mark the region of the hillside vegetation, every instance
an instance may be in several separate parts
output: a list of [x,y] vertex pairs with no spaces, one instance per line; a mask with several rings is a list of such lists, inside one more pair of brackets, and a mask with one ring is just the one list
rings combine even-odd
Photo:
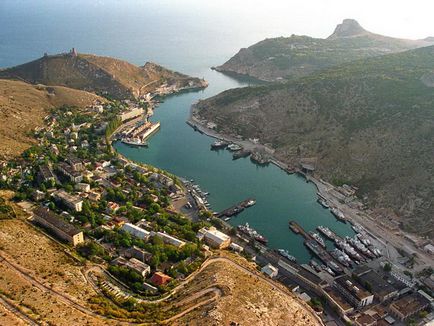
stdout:
[[342,64],[346,62],[369,57],[403,51],[410,49],[434,44],[431,38],[420,40],[410,40],[388,37],[365,31],[355,20],[347,19],[336,27],[334,33],[325,39],[293,35],[289,37],[266,39],[247,48],[243,48],[234,56],[224,64],[216,68],[218,71],[246,75],[265,81],[275,81],[280,79],[295,78],[306,76],[320,70]]
[[405,229],[434,237],[434,154],[434,46],[362,60],[351,63],[284,84],[229,90],[198,104],[198,114],[207,120],[216,122],[219,131],[251,138],[259,138],[262,143],[270,143],[275,148],[278,157],[294,165],[307,158],[315,158],[317,172],[324,178],[335,183],[347,182],[360,187],[358,195],[366,200],[372,207],[391,208],[399,215]]
[[122,99],[138,97],[156,89],[163,84],[174,85],[179,88],[190,87],[205,87],[205,81],[187,76],[167,69],[153,63],[147,63],[143,66],[139,67],[122,60],[106,57],[71,52],[57,55],[46,55],[36,60],[0,71],[0,78],[16,79],[35,84],[41,84],[53,86],[64,86],[110,96],[117,99]]
[[35,127],[43,125],[43,118],[47,115],[48,109],[65,105],[84,107],[91,104],[97,100],[104,102],[102,98],[94,94],[78,90],[57,86],[51,87],[40,85],[31,85],[22,81],[6,80],[0,79],[0,118],[2,122],[0,125],[0,157],[5,157],[9,158],[19,154],[36,142],[29,134]]

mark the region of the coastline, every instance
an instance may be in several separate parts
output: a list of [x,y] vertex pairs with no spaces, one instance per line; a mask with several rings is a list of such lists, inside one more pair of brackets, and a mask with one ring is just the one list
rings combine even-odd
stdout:
[[287,173],[295,173],[306,178],[306,182],[312,182],[315,186],[319,195],[327,200],[328,203],[342,211],[345,215],[346,219],[350,224],[354,225],[358,224],[364,227],[367,232],[376,242],[381,249],[385,257],[395,262],[397,257],[400,255],[397,249],[403,247],[413,252],[417,253],[420,259],[417,270],[421,270],[426,267],[434,266],[434,259],[411,242],[407,240],[405,231],[401,230],[397,233],[387,229],[381,225],[367,212],[356,207],[352,207],[336,195],[338,192],[335,186],[321,179],[321,176],[313,176],[305,173],[299,168],[287,164],[277,159],[274,150],[262,144],[256,144],[249,140],[243,140],[227,135],[219,133],[216,131],[207,127],[204,123],[195,116],[196,110],[195,104],[193,104],[190,111],[190,115],[186,123],[197,131],[212,138],[237,144],[248,150],[261,148],[265,149],[270,156],[270,162]]

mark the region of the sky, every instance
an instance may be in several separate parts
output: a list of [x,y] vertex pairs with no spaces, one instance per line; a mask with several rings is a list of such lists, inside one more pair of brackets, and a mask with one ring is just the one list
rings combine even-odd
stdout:
[[419,39],[434,35],[434,0],[295,0],[69,0],[0,0],[0,67],[15,65],[41,56],[44,52],[55,53],[65,51],[74,46],[82,52],[119,57],[140,65],[146,60],[155,61],[173,68],[192,70],[184,65],[188,61],[197,66],[219,65],[240,50],[266,38],[289,36],[293,34],[324,38],[332,34],[336,26],[346,18],[356,19],[366,30],[379,34],[402,38]]
[[346,18],[356,19],[365,29],[378,33],[396,37],[416,39],[434,35],[434,1],[430,0],[327,0],[240,0],[224,0],[212,1],[196,0],[174,1],[159,1],[170,7],[176,3],[177,7],[201,8],[206,11],[213,10],[219,13],[231,12],[230,16],[249,22],[256,21],[268,29],[273,29],[275,32],[301,34],[319,37],[325,37],[329,35],[338,22]]

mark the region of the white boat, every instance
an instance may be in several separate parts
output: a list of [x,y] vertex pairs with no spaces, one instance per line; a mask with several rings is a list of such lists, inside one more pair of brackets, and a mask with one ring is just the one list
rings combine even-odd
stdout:
[[290,255],[288,251],[284,249],[279,249],[277,250],[280,255],[288,259],[289,261],[296,262],[296,258],[294,256]]
[[242,147],[236,144],[231,144],[226,147],[231,151],[238,151],[242,149]]

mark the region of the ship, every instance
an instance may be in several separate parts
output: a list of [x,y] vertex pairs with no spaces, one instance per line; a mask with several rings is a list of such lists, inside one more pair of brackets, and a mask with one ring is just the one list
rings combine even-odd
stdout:
[[374,254],[360,241],[355,237],[355,238],[346,237],[345,239],[357,250],[364,255],[370,258],[375,258],[375,254]]
[[141,147],[146,146],[144,147],[148,146],[148,143],[145,141],[143,141],[139,138],[125,138],[120,141],[123,143],[132,146],[137,146]]
[[334,271],[332,272],[339,274],[343,272],[342,268],[334,262],[333,261],[329,261],[328,263],[327,261],[327,267],[328,267],[332,270]]
[[315,261],[314,260],[310,260],[310,262],[309,263],[312,268],[317,272],[321,272],[321,268],[319,264]]
[[228,143],[224,141],[220,140],[218,140],[216,141],[210,145],[212,151],[213,150],[217,150],[226,148],[228,145]]
[[346,253],[353,259],[358,261],[362,261],[363,260],[361,256],[354,250],[354,248],[345,241],[340,240],[336,240],[336,245],[340,248]]
[[261,243],[266,244],[268,241],[265,237],[258,233],[257,231],[250,227],[248,223],[245,223],[245,225],[238,225],[237,229],[241,232],[249,236],[255,240]]
[[292,262],[296,262],[296,258],[294,256],[290,255],[288,251],[284,249],[279,249],[277,250],[279,254],[287,259]]
[[323,226],[318,226],[317,229],[328,238],[331,240],[335,240],[337,238],[336,234],[327,227]]
[[321,269],[322,269],[328,273],[332,276],[336,276],[336,273],[329,267],[323,264],[321,265]]
[[318,198],[317,200],[319,204],[323,207],[327,209],[331,208],[330,207],[326,200],[322,198]]
[[346,222],[346,220],[345,216],[342,211],[341,212],[338,208],[334,207],[331,210],[332,213],[339,221]]
[[240,150],[233,153],[233,160],[236,160],[240,158],[248,157],[251,153],[251,151],[249,150]]
[[325,241],[324,240],[318,233],[311,231],[308,232],[311,237],[315,240],[324,248],[326,247]]
[[330,252],[330,253],[338,262],[347,267],[351,267],[352,261],[347,254],[346,254],[342,251],[337,248]]
[[242,147],[239,145],[233,143],[231,144],[230,144],[227,146],[228,150],[233,151],[233,152],[242,150]]
[[294,233],[299,234],[300,232],[300,230],[299,229],[294,221],[289,221],[289,227]]

